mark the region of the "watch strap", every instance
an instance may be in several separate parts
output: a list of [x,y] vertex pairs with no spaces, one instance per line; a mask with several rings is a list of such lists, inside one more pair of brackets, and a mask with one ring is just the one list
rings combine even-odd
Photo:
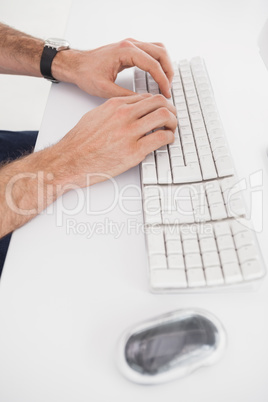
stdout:
[[54,78],[51,71],[52,62],[57,53],[57,49],[49,46],[45,45],[43,49],[43,51],[40,62],[40,69],[41,73],[44,77],[45,78],[53,82],[58,83],[59,81]]

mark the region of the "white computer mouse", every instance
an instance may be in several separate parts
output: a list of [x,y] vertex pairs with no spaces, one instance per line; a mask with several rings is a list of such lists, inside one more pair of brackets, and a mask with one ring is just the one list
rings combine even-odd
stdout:
[[226,346],[226,333],[220,321],[212,314],[203,310],[197,309],[183,309],[166,314],[149,320],[136,325],[124,332],[118,344],[117,355],[117,361],[119,369],[125,377],[134,382],[141,384],[157,384],[182,377],[202,366],[206,366],[214,363],[219,359]]

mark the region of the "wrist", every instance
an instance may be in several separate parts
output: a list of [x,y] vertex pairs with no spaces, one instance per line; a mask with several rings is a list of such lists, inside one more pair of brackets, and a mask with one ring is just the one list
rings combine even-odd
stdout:
[[76,83],[76,81],[81,51],[76,50],[72,49],[66,49],[68,50],[63,50],[57,53],[52,62],[51,70],[53,77],[59,81],[72,83]]

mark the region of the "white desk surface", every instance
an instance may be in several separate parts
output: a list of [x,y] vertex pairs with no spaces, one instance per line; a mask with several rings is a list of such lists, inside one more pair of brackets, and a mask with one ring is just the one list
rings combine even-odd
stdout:
[[[101,215],[87,214],[85,203],[74,214],[66,212],[77,204],[76,192],[70,192],[42,214],[14,234],[2,277],[0,291],[0,402],[82,402],[133,401],[234,402],[268,402],[267,376],[268,368],[268,277],[256,292],[217,294],[152,295],[148,292],[146,275],[147,263],[143,233],[127,232],[127,221],[142,222],[141,203],[138,199],[130,207],[139,211],[137,215],[129,216],[117,205],[111,211]],[[165,43],[173,60],[202,54],[206,62],[239,177],[248,179],[250,174],[263,171],[263,184],[252,188],[251,196],[254,222],[260,230],[259,239],[265,261],[268,262],[267,187],[268,160],[265,153],[268,142],[268,74],[259,56],[256,44],[259,32],[268,14],[268,2],[259,0],[232,0],[218,1],[206,0],[102,1],[74,0],[66,35],[74,48],[92,48],[131,36],[146,41],[161,41]],[[197,307],[207,309],[220,318],[228,333],[228,346],[222,359],[213,366],[201,369],[186,378],[159,386],[144,387],[133,384],[124,379],[116,368],[115,345],[122,331],[135,323],[162,313],[185,307]],[[84,113],[103,101],[82,92],[72,85],[60,84],[52,87],[37,145],[38,149],[56,142],[73,126]],[[94,211],[108,206],[112,202],[113,190],[111,183],[103,183],[79,193],[80,201],[83,195]],[[127,184],[139,185],[138,167],[116,178],[120,190]],[[124,225],[123,232],[117,240],[112,234],[102,235],[100,222],[106,225],[110,222]],[[99,225],[94,236],[88,239],[82,232],[85,223]],[[126,85],[131,86],[131,71],[120,77]],[[80,228],[81,233],[67,233],[70,222]],[[263,193],[263,211],[260,197]]]

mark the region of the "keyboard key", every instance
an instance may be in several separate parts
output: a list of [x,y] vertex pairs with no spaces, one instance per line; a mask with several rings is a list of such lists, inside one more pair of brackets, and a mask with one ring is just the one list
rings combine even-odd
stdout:
[[160,224],[162,223],[161,212],[161,207],[159,197],[159,193],[157,187],[151,186],[145,186],[143,190],[143,195],[144,201],[143,205],[144,209],[145,220],[146,224]]
[[191,225],[187,226],[184,226],[182,227],[181,236],[183,242],[189,240],[193,240],[197,241],[198,240],[196,232],[192,230],[193,228],[193,226]]
[[216,222],[214,225],[214,230],[217,237],[224,235],[231,235],[231,230],[229,225],[228,222]]
[[233,186],[235,187],[228,188],[223,191],[223,197],[225,201],[226,205],[227,204],[231,201],[238,200],[244,201],[243,200],[242,192],[238,185]]
[[153,213],[153,214],[144,210],[145,218],[145,223],[148,225],[158,224],[162,224],[162,217],[160,212]]
[[257,259],[258,257],[257,249],[256,249],[254,245],[250,245],[248,246],[244,246],[238,249],[238,255],[240,263],[242,264],[248,261]]
[[217,174],[212,156],[210,155],[202,155],[204,156],[200,156],[200,161],[203,179],[205,180],[212,179],[217,177]]
[[169,151],[171,158],[176,157],[181,157],[183,156],[181,147],[179,146],[171,146],[172,144],[169,147]]
[[[196,153],[194,152],[192,153],[187,153],[185,156],[186,165],[193,162],[198,162],[198,158]],[[181,164],[180,166],[182,166]]]
[[225,264],[234,263],[238,263],[238,260],[237,255],[235,249],[229,249],[225,250],[221,250],[220,252],[220,256],[221,262],[224,267]]
[[240,232],[235,235],[234,238],[235,244],[237,249],[241,248],[241,247],[250,245],[254,244],[254,240],[251,232],[249,230],[245,232]]
[[226,142],[224,138],[222,137],[218,138],[216,138],[211,140],[211,146],[212,150],[214,150],[218,148],[226,146]]
[[196,153],[196,149],[194,143],[187,143],[189,142],[183,144],[183,148],[184,154],[191,153]]
[[216,162],[217,160],[218,159],[228,155],[229,153],[229,152],[226,146],[222,146],[224,147],[219,147],[214,149],[213,152],[213,157]]
[[205,273],[207,285],[209,286],[213,286],[222,285],[224,282],[224,280],[220,266],[215,266],[217,267],[210,267],[205,269]]
[[230,156],[226,155],[226,156],[221,157],[216,160],[216,165],[218,173],[218,174],[220,177],[232,175],[234,174],[234,170],[233,163]]
[[227,213],[225,207],[223,203],[217,203],[219,204],[215,204],[209,205],[210,212],[212,220],[217,220],[227,218]]
[[174,139],[173,143],[169,144],[168,147],[170,149],[176,147],[180,148],[181,147],[181,143],[179,138],[175,136],[174,135]]
[[202,121],[203,117],[203,116],[200,110],[193,112],[191,112],[191,121],[193,122],[198,121]]
[[193,287],[204,286],[206,285],[206,282],[204,274],[203,269],[200,269],[197,268],[193,269],[189,269],[187,272],[188,283],[189,287]]
[[177,225],[171,225],[169,226],[165,226],[164,231],[165,240],[180,240],[180,227]]
[[202,254],[204,266],[206,268],[220,265],[220,262],[218,252],[214,251],[210,252],[206,252]]
[[205,223],[200,225],[198,233],[199,241],[201,241],[201,239],[214,237],[213,225],[210,223]]
[[233,238],[231,235],[223,235],[225,236],[221,236],[217,237],[217,243],[219,251],[231,249],[233,249],[235,248]]
[[167,269],[167,265],[166,256],[163,254],[155,254],[149,256],[150,265],[150,269],[152,270],[157,269]]
[[143,193],[144,199],[147,199],[151,197],[155,198],[159,198],[159,187],[158,189],[157,185],[151,185],[147,186],[144,186],[143,189]]
[[182,247],[181,242],[178,238],[178,240],[167,240],[166,243],[167,255],[176,254],[182,254]]
[[192,239],[190,240],[184,240],[183,242],[183,246],[184,254],[197,253],[199,253],[199,244],[197,240]]
[[142,180],[143,184],[157,184],[157,180],[156,171],[155,165],[151,164],[143,164],[141,165],[142,175]]
[[244,203],[242,199],[234,199],[236,200],[231,200],[227,205],[227,209],[228,215],[229,217],[233,217],[246,215],[246,209]]
[[238,233],[247,231],[250,226],[250,222],[244,219],[245,220],[240,219],[242,220],[234,220],[231,222],[231,226],[232,232],[234,236]]
[[218,181],[214,180],[215,181],[211,181],[205,184],[205,189],[207,194],[211,193],[212,192],[221,192],[220,185]]
[[142,164],[155,164],[155,160],[154,153],[152,152],[148,154],[142,162]]
[[185,255],[185,261],[186,269],[198,268],[202,268],[202,261],[200,253],[199,255],[199,251],[198,249],[198,253],[194,253],[188,254]]
[[160,152],[164,152],[167,153],[167,149],[168,151],[167,146],[168,145],[165,145],[159,148],[155,151],[156,153]]
[[196,139],[196,143],[198,151],[199,153],[200,148],[204,147],[208,147],[208,151],[210,151],[205,154],[211,155],[211,149],[209,145],[209,141],[207,136],[206,134],[202,136],[198,136]]
[[150,277],[151,281],[151,287],[156,290],[158,289],[162,289],[169,288],[167,289],[185,288],[187,287],[187,283],[185,271],[181,269],[170,269],[162,270],[158,269],[160,270],[153,270]]
[[[197,148],[198,154],[200,157],[206,155],[211,155],[211,150],[209,146],[210,145],[205,145],[207,146],[201,146]],[[218,175],[214,176],[214,177],[218,177],[216,176]],[[214,167],[214,162],[213,165]],[[215,167],[214,168],[215,170]]]
[[172,183],[171,169],[169,159],[168,153],[166,152],[158,152],[160,153],[156,153],[156,159],[157,171],[158,183],[162,184],[171,183]]
[[159,214],[161,210],[160,202],[159,197],[147,197],[147,198],[144,202],[144,209],[146,213],[147,214],[152,215]]
[[[205,127],[201,127],[199,128],[195,128],[193,129],[194,133],[194,136],[196,139],[202,137],[207,136],[207,133]],[[194,106],[192,106],[190,107],[194,110],[198,110],[198,109],[197,105],[194,109]]]
[[165,254],[165,247],[163,234],[162,229],[158,228],[150,228],[147,233],[147,237],[148,249],[149,255],[158,254]]
[[209,221],[211,219],[209,209],[207,205],[205,205],[198,207],[194,207],[194,218],[196,223]]
[[260,262],[259,260],[252,260],[242,264],[241,267],[242,273],[245,280],[250,280],[257,279],[263,276],[265,272],[264,271],[263,267]]
[[233,263],[224,264],[223,266],[223,270],[225,281],[228,284],[239,282],[241,282],[243,278],[238,264],[237,262],[233,262]]
[[[185,166],[184,158],[181,156],[171,156],[171,162],[172,170],[176,167]],[[187,163],[187,158],[186,161]]]
[[229,190],[234,187],[237,183],[237,179],[233,177],[227,177],[229,178],[225,178],[220,181],[220,185],[221,185],[222,192],[226,192],[224,191]]
[[216,191],[214,192],[208,192],[207,196],[209,204],[219,204],[219,203],[224,205],[224,203],[221,191]]
[[192,163],[187,166],[181,167],[174,167],[173,172],[172,170],[173,176],[173,182],[176,183],[184,183],[203,180],[202,179],[201,173],[200,171],[199,164],[197,163]]
[[200,239],[200,246],[202,253],[208,252],[211,251],[217,251],[217,246],[214,237],[209,237],[211,238],[206,238]]
[[[173,211],[165,212],[167,211],[162,211],[162,220],[163,224],[168,225],[177,225],[181,223],[184,223],[183,219],[181,219],[181,218],[177,211]],[[187,221],[186,223],[188,223]]]
[[167,258],[168,264],[168,268],[171,269],[184,269],[185,267],[184,259],[182,254],[169,254]]

